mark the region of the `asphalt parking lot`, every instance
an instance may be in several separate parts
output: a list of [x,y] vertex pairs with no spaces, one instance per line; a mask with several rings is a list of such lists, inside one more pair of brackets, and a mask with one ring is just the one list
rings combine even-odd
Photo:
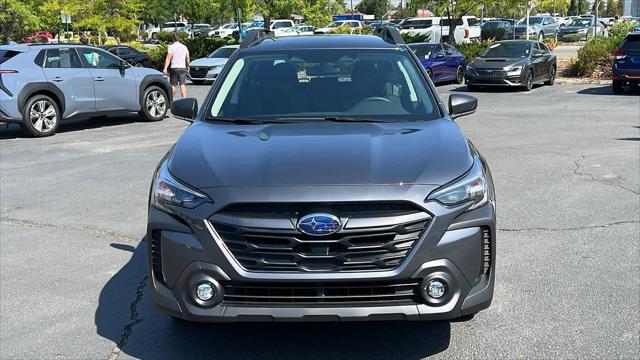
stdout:
[[[0,125],[0,287],[1,291],[0,354],[1,359],[172,359],[185,358],[248,359],[418,359],[430,356],[437,358],[640,358],[640,95],[613,96],[609,87],[594,85],[557,85],[553,87],[537,87],[529,93],[509,91],[477,92],[480,104],[477,114],[459,119],[458,123],[491,163],[498,202],[498,235],[496,291],[493,306],[468,322],[391,323],[330,323],[184,324],[153,312],[146,291],[145,225],[148,189],[155,166],[189,123],[170,118],[158,123],[139,123],[132,117],[86,120],[62,126],[55,136],[39,139],[23,138],[15,128]],[[455,84],[438,87],[442,96],[466,89]],[[189,86],[190,95],[203,99],[208,86]]]

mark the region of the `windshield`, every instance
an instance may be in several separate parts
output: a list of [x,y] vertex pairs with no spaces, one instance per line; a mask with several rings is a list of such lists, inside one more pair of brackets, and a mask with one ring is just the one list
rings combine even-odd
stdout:
[[330,118],[342,118],[387,121],[428,120],[441,117],[434,98],[427,86],[424,78],[406,50],[387,50],[355,49],[325,50],[310,49],[274,53],[250,54],[236,60],[231,66],[208,112],[208,118],[233,118],[263,120],[286,120],[297,121],[306,119],[323,120]]
[[210,55],[209,53],[208,58],[229,58],[236,50],[236,48],[229,48],[223,47],[213,51]]
[[[531,25],[538,24],[542,23],[543,18],[541,17],[530,17],[529,20],[529,24]],[[519,20],[517,24],[520,25],[526,25],[526,18],[522,18],[524,19]]]
[[336,21],[338,22],[333,22],[328,25],[327,28],[333,28],[341,26],[346,22],[343,21]]
[[574,19],[570,22],[569,22],[567,26],[578,27],[583,27],[585,28],[591,26],[591,19]]
[[497,43],[489,47],[485,52],[480,55],[480,57],[487,58],[524,58],[528,57],[532,46],[528,43],[507,43]]

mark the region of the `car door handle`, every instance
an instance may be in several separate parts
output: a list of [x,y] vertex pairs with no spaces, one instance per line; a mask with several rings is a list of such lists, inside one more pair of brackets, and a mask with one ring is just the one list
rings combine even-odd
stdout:
[[102,77],[97,77],[93,80],[97,82],[100,81],[100,82],[105,80],[104,79],[103,77]]
[[59,77],[56,77],[51,80],[54,82],[61,82],[65,80]]

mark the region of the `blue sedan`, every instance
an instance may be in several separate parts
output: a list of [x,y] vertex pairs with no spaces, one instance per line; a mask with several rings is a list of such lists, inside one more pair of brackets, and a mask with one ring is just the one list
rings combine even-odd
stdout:
[[447,44],[419,43],[414,43],[408,45],[415,53],[423,66],[428,72],[434,83],[454,81],[461,85],[464,81],[464,72],[466,67],[467,61],[464,55],[460,53],[457,49]]

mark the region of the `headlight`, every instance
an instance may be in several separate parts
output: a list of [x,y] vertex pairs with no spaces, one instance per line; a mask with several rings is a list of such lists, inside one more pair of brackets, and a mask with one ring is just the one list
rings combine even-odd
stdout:
[[427,200],[435,200],[446,206],[454,206],[469,202],[474,202],[470,209],[475,209],[487,203],[488,199],[486,178],[484,172],[480,159],[474,156],[474,163],[471,169],[461,178],[435,191],[428,196]]
[[522,70],[524,66],[522,65],[515,65],[517,66],[513,66],[503,69],[508,72],[520,71]]
[[176,206],[186,208],[194,208],[205,202],[210,201],[207,196],[186,186],[171,176],[168,169],[166,160],[161,166],[154,179],[151,197],[151,204],[158,209],[168,212],[172,212],[170,206]]
[[466,67],[466,71],[475,71],[474,67],[470,65],[467,65]]

